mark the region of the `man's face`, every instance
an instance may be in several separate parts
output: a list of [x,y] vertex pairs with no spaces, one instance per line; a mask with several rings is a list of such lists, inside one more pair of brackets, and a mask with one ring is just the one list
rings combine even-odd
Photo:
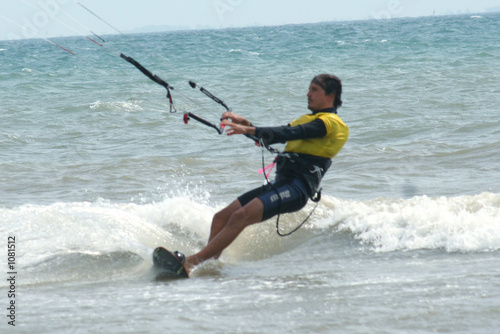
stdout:
[[333,107],[334,98],[333,94],[326,95],[324,89],[320,86],[312,82],[311,83],[307,94],[308,100],[308,110],[315,111]]

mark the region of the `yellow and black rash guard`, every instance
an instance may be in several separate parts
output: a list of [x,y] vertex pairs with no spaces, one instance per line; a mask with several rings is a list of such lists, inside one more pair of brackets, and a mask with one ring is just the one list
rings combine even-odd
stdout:
[[306,138],[301,139],[289,140],[285,148],[285,152],[299,153],[312,155],[331,159],[339,152],[347,140],[350,131],[337,114],[330,112],[317,112],[319,113],[304,115],[290,123],[290,127],[294,127],[307,124],[320,119],[324,125],[326,132],[323,136]]
[[284,153],[278,155],[276,178],[285,177],[301,177],[307,185],[310,196],[315,192],[321,179],[331,164],[331,160],[341,149],[347,140],[349,133],[349,129],[336,113],[335,108],[327,108],[329,109],[320,110],[313,113],[304,115],[294,121],[287,126],[275,127],[256,127],[256,136],[261,139],[268,145],[275,143],[283,143],[287,142]]

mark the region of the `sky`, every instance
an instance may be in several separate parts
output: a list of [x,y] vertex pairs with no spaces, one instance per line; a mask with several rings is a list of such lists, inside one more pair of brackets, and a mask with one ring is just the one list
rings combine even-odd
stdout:
[[389,19],[393,18],[472,13],[481,13],[491,11],[500,11],[500,0],[336,0],[139,0],[0,0],[0,40],[6,40],[24,38],[45,38],[88,34],[90,30],[98,34],[115,33],[114,29],[105,24],[82,7],[85,6],[123,33],[187,29],[197,29],[311,23],[330,21],[376,19]]

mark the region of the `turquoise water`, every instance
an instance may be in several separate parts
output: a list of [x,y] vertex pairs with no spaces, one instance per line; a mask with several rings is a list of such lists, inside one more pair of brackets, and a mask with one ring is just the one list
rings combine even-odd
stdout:
[[[108,333],[148,333],[162,330],[216,333],[306,332],[327,333],[412,333],[416,332],[493,333],[500,325],[497,315],[500,304],[499,267],[500,233],[500,124],[497,119],[500,103],[500,14],[474,15],[312,24],[254,28],[105,36],[105,49],[80,37],[53,40],[75,53],[76,57],[42,40],[0,41],[0,84],[2,129],[0,133],[0,245],[7,250],[7,236],[17,237],[18,301],[16,332],[31,333],[103,332]],[[283,125],[306,112],[306,91],[312,76],[323,72],[334,73],[344,81],[344,105],[338,113],[351,129],[350,138],[323,181],[323,199],[310,221],[297,233],[285,239],[277,237],[273,220],[250,228],[225,252],[220,261],[212,261],[197,269],[189,281],[159,282],[153,278],[150,256],[158,244],[190,254],[202,248],[208,236],[211,217],[217,210],[243,192],[261,184],[261,150],[244,137],[227,137],[193,120],[184,125],[181,112],[189,111],[216,123],[224,109],[187,85],[193,79],[257,125]],[[170,114],[164,90],[118,56],[120,52],[133,57],[176,88],[172,92],[178,113]],[[287,230],[300,223],[314,206],[308,205],[303,211],[282,217],[282,229]],[[265,162],[272,162],[272,155],[264,151]],[[0,301],[6,308],[10,299],[3,296]],[[0,328],[11,330],[4,318]],[[8,291],[6,279],[0,288]]]

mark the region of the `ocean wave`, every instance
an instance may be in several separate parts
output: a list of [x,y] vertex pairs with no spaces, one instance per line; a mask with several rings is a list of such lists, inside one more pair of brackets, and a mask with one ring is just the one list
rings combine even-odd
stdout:
[[425,196],[420,196],[409,199],[386,199],[380,198],[367,201],[346,201],[332,198],[328,199],[328,205],[332,211],[332,216],[327,224],[335,222],[337,230],[350,233],[363,244],[370,245],[371,249],[376,252],[405,251],[421,249],[443,249],[449,252],[479,252],[500,250],[500,194],[488,193],[482,193],[474,196],[441,197],[432,198]]
[[[11,209],[0,209],[3,235],[15,235],[22,243],[18,259],[28,283],[38,284],[48,282],[103,277],[92,273],[102,271],[107,275],[122,274],[109,262],[121,261],[126,271],[144,271],[151,266],[151,254],[154,247],[161,246],[191,254],[201,249],[208,238],[212,216],[220,208],[212,204],[187,197],[176,196],[159,202],[146,204],[115,204],[102,200],[94,202],[58,203],[46,206],[40,205],[26,205]],[[223,254],[222,261],[230,263],[263,259],[291,251],[318,236],[339,234],[357,240],[359,247],[375,252],[409,251],[413,250],[442,249],[448,252],[484,252],[500,250],[500,194],[482,193],[473,196],[435,197],[420,196],[408,199],[377,198],[363,201],[341,199],[325,195],[314,213],[305,226],[290,237],[284,238],[277,236],[275,228],[275,219],[248,227]],[[310,202],[302,211],[281,216],[279,227],[282,233],[290,231],[304,220],[315,206]]]
[[125,251],[106,252],[84,251],[74,251],[56,254],[49,257],[40,262],[29,265],[22,268],[23,278],[22,286],[78,281],[90,281],[105,280],[125,278],[129,279],[136,274],[138,275],[148,270],[146,264],[142,257],[133,252]]

